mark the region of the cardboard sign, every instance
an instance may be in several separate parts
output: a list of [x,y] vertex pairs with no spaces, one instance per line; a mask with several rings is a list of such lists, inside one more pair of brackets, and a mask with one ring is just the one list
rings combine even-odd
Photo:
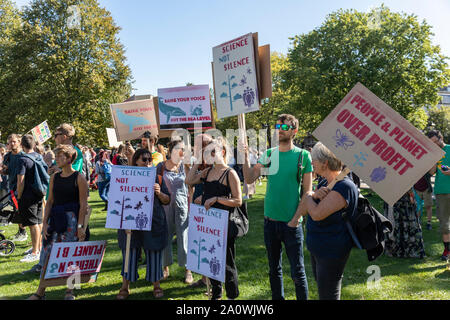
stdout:
[[145,131],[150,131],[152,135],[158,135],[158,126],[155,113],[155,108],[153,103],[153,99],[145,99],[147,100],[132,101],[123,103],[113,104],[110,107],[117,138],[120,141],[124,141],[136,139],[141,137]]
[[194,86],[189,86],[158,89],[158,105],[160,130],[171,130],[180,128],[189,129],[194,129],[194,123],[201,123],[203,127],[212,127],[212,121],[209,85],[196,85]]
[[189,214],[188,247],[187,263],[186,268],[194,272],[219,281],[224,282],[225,278],[226,254],[228,224],[228,211],[212,208],[207,211],[203,206],[191,204]]
[[429,139],[417,129],[364,86],[358,83],[316,129],[312,134],[318,139],[365,182],[386,202],[391,205],[398,201],[445,153]]
[[81,274],[88,274],[100,272],[102,262],[106,246],[106,240],[100,241],[74,242],[64,242],[54,243],[51,251],[46,270],[45,279],[62,278],[71,276],[74,272],[78,272]]
[[117,166],[112,166],[112,170],[110,183],[108,207],[105,227],[113,229],[143,230],[150,231],[152,223],[154,192],[154,185],[156,177],[156,167],[145,167]]
[[259,109],[259,99],[257,71],[257,65],[252,33],[250,33],[241,37],[222,44],[213,48],[213,76],[218,118],[223,118],[260,110]]
[[107,134],[108,139],[109,147],[113,147],[118,148],[122,143],[121,141],[117,141],[116,132],[114,128],[106,128]]
[[48,126],[47,121],[44,121],[44,122],[35,127],[31,130],[31,132],[35,140],[38,144],[42,144],[51,138],[51,133]]

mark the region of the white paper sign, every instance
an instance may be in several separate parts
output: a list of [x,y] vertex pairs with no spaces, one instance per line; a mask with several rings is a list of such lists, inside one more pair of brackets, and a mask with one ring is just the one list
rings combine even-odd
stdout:
[[109,147],[113,147],[118,148],[122,143],[121,141],[117,141],[116,132],[114,128],[106,128],[109,145]]
[[144,230],[149,231],[151,230],[153,210],[154,192],[154,187],[156,175],[156,167],[142,167],[120,166],[116,165],[112,167],[109,194],[108,209],[105,227],[113,229]]
[[211,208],[207,211],[203,206],[192,204],[190,205],[189,220],[188,243],[187,269],[210,278],[223,282],[225,281],[226,252],[228,223],[228,219],[229,211]]
[[213,64],[215,93],[218,118],[223,118],[259,110],[259,98],[252,33],[243,36],[220,45],[213,48]]
[[159,121],[161,130],[171,130],[179,128],[190,129],[194,129],[194,123],[202,123],[202,128],[211,127],[212,120],[211,111],[210,96],[209,85],[194,85],[192,86],[187,86],[171,88],[164,88],[158,89],[158,99]]
[[106,240],[100,241],[72,242],[64,242],[54,243],[52,249],[44,278],[49,279],[65,277],[71,276],[74,272],[78,272],[81,274],[88,274],[101,272],[100,271],[106,245]]

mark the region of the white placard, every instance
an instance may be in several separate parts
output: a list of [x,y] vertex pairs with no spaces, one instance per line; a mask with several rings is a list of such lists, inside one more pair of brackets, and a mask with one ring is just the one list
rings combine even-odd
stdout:
[[105,227],[113,229],[143,230],[150,231],[152,223],[154,192],[154,187],[156,175],[156,167],[140,167],[122,166],[114,165],[112,169],[108,199],[108,208]]
[[197,273],[222,282],[225,281],[226,253],[228,222],[229,211],[211,208],[208,211],[202,206],[191,204],[189,214],[188,248],[187,263],[187,269]]

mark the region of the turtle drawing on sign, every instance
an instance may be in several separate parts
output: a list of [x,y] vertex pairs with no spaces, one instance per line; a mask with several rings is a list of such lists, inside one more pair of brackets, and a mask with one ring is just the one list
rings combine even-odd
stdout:
[[140,210],[142,208],[143,204],[141,201],[139,201],[134,208],[136,210]]
[[243,97],[244,105],[248,107],[251,107],[255,102],[255,93],[253,89],[248,87],[244,90]]
[[142,212],[140,213],[142,214],[138,214],[135,220],[136,224],[136,227],[141,230],[145,229],[149,221],[148,217]]
[[147,195],[144,196],[144,201],[147,202],[149,202],[150,201]]
[[210,268],[210,272],[215,276],[216,276],[220,273],[221,267],[220,262],[215,256],[209,263]]
[[336,130],[336,134],[333,138],[336,142],[336,148],[337,148],[341,147],[346,150],[350,147],[354,145],[355,142],[350,140],[347,135],[346,135],[343,133],[341,133],[340,129],[338,129]]

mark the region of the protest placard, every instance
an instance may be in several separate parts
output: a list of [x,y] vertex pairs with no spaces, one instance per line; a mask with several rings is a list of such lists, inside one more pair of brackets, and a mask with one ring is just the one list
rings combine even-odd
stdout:
[[223,118],[246,113],[259,110],[259,97],[257,71],[257,64],[256,59],[259,57],[255,53],[253,38],[251,33],[245,35],[222,44],[213,48],[213,76],[217,110],[218,118]]
[[32,129],[31,132],[33,136],[35,141],[39,144],[43,144],[44,143],[49,139],[51,138],[51,133],[48,126],[47,121],[45,121],[40,124]]
[[114,128],[106,128],[107,134],[108,139],[109,147],[113,147],[118,148],[122,143],[121,141],[117,141],[116,132]]
[[313,135],[325,145],[342,161],[376,192],[388,205],[392,205],[404,195],[445,153],[422,133],[359,82],[314,131]]
[[158,124],[156,118],[155,109],[153,99],[146,99],[144,100],[140,100],[114,104],[110,106],[113,121],[116,132],[117,140],[124,141],[136,139],[141,137],[145,131],[150,131],[152,135],[158,135]]
[[71,276],[74,272],[78,272],[81,274],[88,274],[100,272],[102,262],[106,246],[106,240],[100,241],[72,242],[64,242],[54,243],[49,258],[44,279],[62,278]]
[[168,130],[181,128],[194,130],[194,123],[200,125],[204,129],[212,127],[212,116],[211,109],[209,85],[195,85],[191,86],[158,89],[158,105],[160,130]]
[[105,227],[113,229],[142,230],[151,231],[154,195],[154,186],[156,175],[156,167],[149,167],[113,166],[111,174],[110,187],[108,196],[109,200]]
[[226,254],[228,221],[228,211],[212,208],[207,210],[202,206],[191,204],[189,214],[188,246],[187,267],[191,271],[219,281],[224,282],[225,278]]

